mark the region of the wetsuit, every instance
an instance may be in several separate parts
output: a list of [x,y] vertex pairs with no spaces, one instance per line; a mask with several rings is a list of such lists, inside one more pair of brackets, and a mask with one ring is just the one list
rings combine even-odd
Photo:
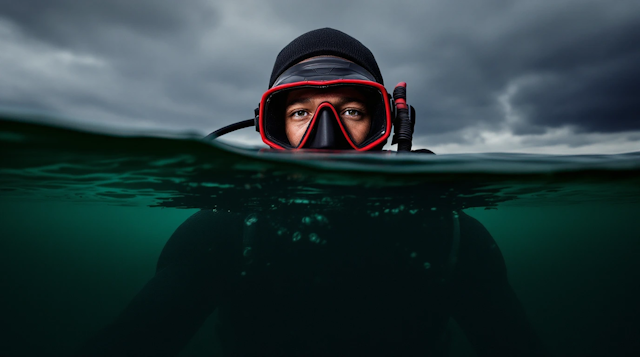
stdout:
[[[337,212],[320,215],[250,216],[243,214],[203,211],[196,213],[178,228],[167,243],[159,259],[156,274],[117,319],[84,347],[82,353],[94,355],[175,355],[183,348],[209,315],[217,308],[219,319],[216,328],[226,356],[402,356],[446,356],[446,322],[452,316],[462,328],[478,356],[535,356],[546,355],[527,321],[523,310],[508,282],[503,258],[492,237],[478,221],[461,212],[457,224],[451,211],[428,211],[388,213],[373,217],[368,213]],[[460,235],[454,240],[456,228]]]

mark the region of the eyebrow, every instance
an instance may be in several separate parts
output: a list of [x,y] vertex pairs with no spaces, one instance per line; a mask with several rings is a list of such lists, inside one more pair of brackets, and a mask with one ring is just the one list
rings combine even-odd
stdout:
[[[340,101],[338,101],[337,105],[341,105],[345,103],[355,102],[360,103],[361,103],[366,106],[366,101],[353,97],[342,97]],[[286,103],[286,107],[291,106],[297,104],[305,104],[309,102],[310,102],[312,97],[299,97],[301,98],[297,98],[290,102]]]

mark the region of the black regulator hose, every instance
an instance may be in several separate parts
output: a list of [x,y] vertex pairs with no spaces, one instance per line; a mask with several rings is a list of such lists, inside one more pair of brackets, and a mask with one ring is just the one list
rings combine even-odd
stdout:
[[406,82],[400,82],[395,88],[393,94],[396,110],[396,114],[394,122],[395,131],[392,141],[392,145],[397,143],[398,147],[397,151],[411,151],[412,145],[412,139],[415,123],[415,113],[412,106],[407,105],[406,100]]
[[206,136],[203,140],[212,140],[217,138],[223,135],[236,130],[248,127],[255,126],[255,119],[249,119],[243,121],[226,126],[211,133]]

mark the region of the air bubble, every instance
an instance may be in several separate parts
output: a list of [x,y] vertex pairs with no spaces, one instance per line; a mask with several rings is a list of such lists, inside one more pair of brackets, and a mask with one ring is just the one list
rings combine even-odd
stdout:
[[320,243],[320,239],[316,233],[310,233],[309,236],[309,240],[314,243]]
[[257,222],[258,220],[257,215],[253,214],[250,215],[246,217],[244,222],[246,226],[250,226]]
[[324,224],[328,223],[328,219],[324,216],[320,214],[315,214],[314,217],[318,222]]

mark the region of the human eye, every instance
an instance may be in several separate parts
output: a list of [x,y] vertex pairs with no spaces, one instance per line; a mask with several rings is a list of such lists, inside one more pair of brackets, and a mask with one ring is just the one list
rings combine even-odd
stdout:
[[346,117],[352,119],[357,119],[355,120],[362,118],[364,114],[361,110],[352,108],[347,108],[349,109],[344,110],[342,114]]
[[296,110],[294,110],[290,112],[289,116],[294,119],[300,120],[305,118],[308,117],[309,113],[308,111],[300,109]]

